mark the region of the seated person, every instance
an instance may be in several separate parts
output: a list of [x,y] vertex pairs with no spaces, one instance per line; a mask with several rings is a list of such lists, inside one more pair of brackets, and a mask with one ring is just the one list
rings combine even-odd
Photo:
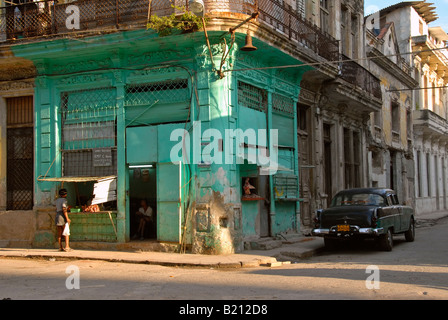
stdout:
[[146,200],[142,199],[140,204],[141,206],[137,212],[136,213],[137,217],[141,218],[140,219],[140,220],[137,232],[133,237],[133,239],[137,239],[138,238],[138,234],[140,234],[140,240],[144,240],[144,234],[146,223],[149,222],[153,221],[153,212],[152,208],[148,205]]

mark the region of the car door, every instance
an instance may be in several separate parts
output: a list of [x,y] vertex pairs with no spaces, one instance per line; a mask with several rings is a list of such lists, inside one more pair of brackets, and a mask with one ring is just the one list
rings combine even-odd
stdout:
[[409,213],[406,209],[399,201],[397,195],[394,195],[396,203],[397,203],[397,207],[399,215],[400,223],[400,231],[403,232],[407,231],[409,228],[409,216],[408,218]]
[[402,207],[399,205],[398,200],[396,194],[389,194],[388,196],[392,205],[393,214],[393,218],[394,232],[397,233],[402,231],[401,228],[401,223]]
[[393,220],[392,220],[395,213],[394,210],[391,200],[389,196],[390,195],[385,194],[383,197],[385,198],[385,204],[381,209],[379,218],[380,220],[380,226],[386,230],[393,224]]

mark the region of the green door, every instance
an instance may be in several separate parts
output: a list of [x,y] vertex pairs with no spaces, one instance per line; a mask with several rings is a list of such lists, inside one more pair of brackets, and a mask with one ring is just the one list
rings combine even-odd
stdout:
[[180,243],[181,235],[181,198],[180,181],[181,179],[180,164],[169,163],[158,163],[157,166],[157,240],[162,241],[173,242]]

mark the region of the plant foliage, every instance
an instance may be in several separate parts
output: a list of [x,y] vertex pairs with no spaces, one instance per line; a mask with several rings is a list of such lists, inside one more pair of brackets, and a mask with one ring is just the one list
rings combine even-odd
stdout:
[[203,22],[202,18],[195,15],[191,12],[187,11],[185,7],[179,7],[172,5],[176,12],[183,12],[181,14],[174,12],[172,15],[160,17],[155,14],[151,16],[147,24],[147,29],[152,29],[156,30],[159,36],[167,36],[172,34],[174,30],[179,30],[183,33],[184,32],[192,32],[197,31],[203,28]]

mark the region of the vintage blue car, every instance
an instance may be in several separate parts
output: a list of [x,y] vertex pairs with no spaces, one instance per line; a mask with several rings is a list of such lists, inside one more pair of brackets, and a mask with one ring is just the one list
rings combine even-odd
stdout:
[[392,189],[376,188],[360,188],[345,190],[338,192],[332,200],[330,207],[324,210],[318,210],[315,220],[315,227],[312,231],[312,235],[324,237],[325,247],[333,247],[338,241],[346,239],[375,238],[382,249],[386,251],[391,251],[393,247],[393,234],[404,234],[407,241],[414,241],[415,237],[415,223],[414,212],[412,207],[400,205],[396,194]]

